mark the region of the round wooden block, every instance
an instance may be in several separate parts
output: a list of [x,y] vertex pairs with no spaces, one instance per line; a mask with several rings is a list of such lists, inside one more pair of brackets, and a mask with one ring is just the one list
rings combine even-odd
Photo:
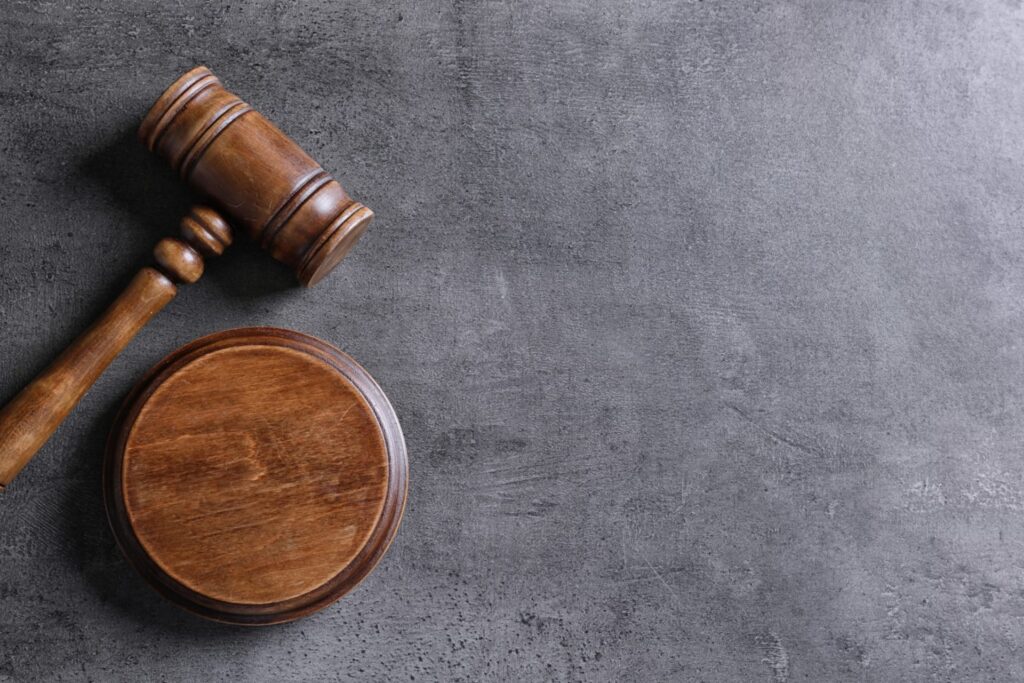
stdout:
[[326,606],[356,586],[379,561],[396,532],[406,500],[407,460],[399,423],[385,395],[367,372],[341,351],[313,337],[284,329],[247,327],[205,337],[180,348],[151,369],[127,398],[111,432],[104,471],[104,490],[108,517],[118,542],[132,564],[163,596],[207,618],[241,624],[268,624],[293,620]]

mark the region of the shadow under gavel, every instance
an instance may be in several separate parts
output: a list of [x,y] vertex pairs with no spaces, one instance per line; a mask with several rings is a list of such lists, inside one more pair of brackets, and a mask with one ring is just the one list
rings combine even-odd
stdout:
[[243,229],[275,258],[295,270],[302,285],[314,286],[341,261],[372,220],[372,211],[349,197],[343,187],[275,126],[231,92],[205,67],[197,67],[179,78],[158,99],[139,126],[139,137],[149,148],[164,157],[188,184],[204,195],[216,209],[196,205],[181,222],[181,238],[163,238],[154,249],[155,265],[142,268],[112,305],[50,365],[0,411],[0,492],[37,452],[111,362],[151,318],[176,296],[178,285],[195,282],[203,273],[203,258],[218,255],[233,241],[230,223]]

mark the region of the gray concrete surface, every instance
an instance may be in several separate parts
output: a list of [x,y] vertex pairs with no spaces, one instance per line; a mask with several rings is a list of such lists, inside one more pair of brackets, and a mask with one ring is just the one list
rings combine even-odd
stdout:
[[[396,2],[109,2],[6,2],[0,9],[0,393],[9,397],[101,311],[191,200],[165,167],[132,139],[151,100],[184,69],[203,62],[295,138],[379,214],[377,223],[337,274],[307,293],[250,244],[234,249],[142,333],[0,502],[0,680],[189,681],[455,680],[724,681],[1010,681],[1024,673],[1024,233],[1024,13],[1019,2]],[[313,619],[251,631],[206,623],[161,602],[122,561],[105,523],[98,479],[103,440],[118,401],[148,366],[183,342],[223,328],[255,324],[288,326],[329,339],[361,361],[388,391],[404,424],[411,458],[411,498],[401,533],[382,565],[355,593]]]

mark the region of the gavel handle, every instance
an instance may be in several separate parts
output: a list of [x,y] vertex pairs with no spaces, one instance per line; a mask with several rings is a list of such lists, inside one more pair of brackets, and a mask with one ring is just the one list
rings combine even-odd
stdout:
[[48,439],[108,366],[154,315],[175,297],[177,289],[173,282],[157,270],[148,267],[141,269],[125,290],[95,323],[77,339],[49,366],[0,411],[0,489],[11,481]]
[[[177,283],[192,283],[203,273],[203,259],[199,252],[209,255],[220,253],[231,241],[230,230],[217,215],[202,207],[196,207],[182,222],[182,231],[195,248],[175,238],[162,239],[153,251],[158,266],[142,268],[111,306],[49,366],[0,411],[0,492],[6,487],[43,445],[108,366],[155,314],[164,308],[177,294]],[[210,215],[221,223],[213,224]]]

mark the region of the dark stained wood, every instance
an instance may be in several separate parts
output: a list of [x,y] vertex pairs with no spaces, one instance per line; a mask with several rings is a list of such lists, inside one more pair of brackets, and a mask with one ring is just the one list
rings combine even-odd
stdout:
[[200,615],[222,621],[253,625],[289,621],[321,608],[352,589],[376,565],[394,536],[405,504],[407,475],[405,446],[396,416],[378,385],[350,357],[314,337],[275,328],[247,328],[211,335],[177,350],[152,369],[127,398],[111,434],[104,473],[105,498],[111,526],[125,554],[145,578],[166,597]]
[[[372,221],[372,211],[349,197],[343,188],[281,131],[228,90],[203,66],[185,73],[160,96],[140,125],[139,137],[151,149],[164,156],[189,184],[205,195],[229,221],[242,227],[277,259],[292,267],[303,285],[315,285],[339,263]],[[100,374],[149,319],[174,297],[177,283],[194,283],[203,273],[202,255],[218,255],[231,240],[226,222],[211,208],[198,208],[182,222],[183,240],[163,239],[153,250],[158,269],[144,269],[106,313],[47,369],[0,412],[0,491],[13,479],[51,435]]]
[[149,148],[164,157],[186,182],[202,193],[227,216],[279,260],[293,268],[304,285],[313,285],[331,271],[360,237],[372,219],[372,211],[350,198],[341,185],[273,124],[224,87],[206,67],[198,67],[183,75],[162,94],[139,127],[139,137]]
[[177,284],[194,282],[202,275],[203,263],[199,251],[214,256],[231,243],[231,229],[213,210],[196,206],[182,222],[182,233],[186,241],[170,238],[162,239],[153,251],[157,267],[144,267],[134,278],[125,290],[90,328],[0,411],[0,490],[9,483],[46,441],[111,362],[149,320],[176,296]]

